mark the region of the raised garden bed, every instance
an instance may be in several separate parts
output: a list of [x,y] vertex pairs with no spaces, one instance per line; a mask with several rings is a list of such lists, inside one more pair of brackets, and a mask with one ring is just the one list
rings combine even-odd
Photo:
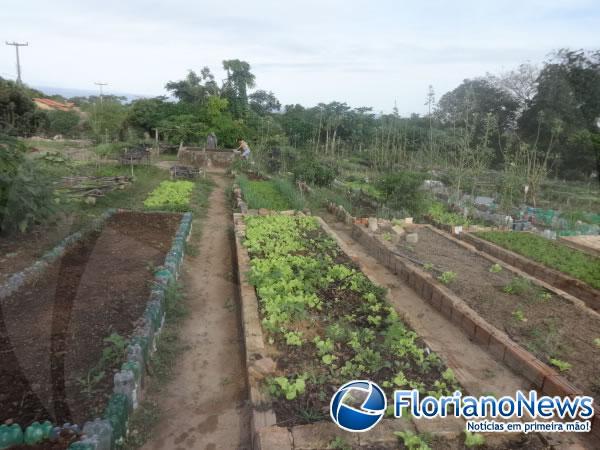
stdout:
[[473,245],[478,249],[486,252],[582,300],[591,308],[600,312],[600,259],[531,233],[497,232],[466,233],[460,234],[463,240]]
[[[0,369],[0,397],[3,407],[0,411],[0,422],[11,421],[25,427],[34,421],[49,420],[52,424],[77,423],[89,437],[99,429],[109,429],[109,447],[122,437],[126,430],[127,410],[136,407],[145,358],[149,356],[162,325],[166,284],[177,275],[185,238],[189,233],[191,217],[171,214],[119,211],[108,219],[103,228],[89,232],[66,248],[61,257],[2,301],[0,312],[0,350],[4,359]],[[102,416],[108,418],[107,425],[83,421]]]
[[[414,387],[425,393],[442,393],[458,388],[453,375],[436,355],[430,352],[423,341],[399,319],[394,309],[387,304],[384,291],[372,283],[346,254],[342,244],[321,220],[286,212],[281,215],[246,216],[235,213],[237,253],[250,394],[253,411],[254,447],[263,449],[326,448],[337,439],[349,445],[365,448],[403,448],[392,431],[424,432],[423,425],[401,420],[385,421],[376,428],[380,431],[357,436],[337,429],[327,418],[331,396],[340,385],[351,379],[370,379],[391,390],[398,387]],[[462,420],[436,422],[430,431],[439,437],[433,449],[464,448],[459,436],[464,427]],[[536,439],[533,435],[528,448],[539,448]]]
[[[561,369],[561,361],[569,364],[571,368],[567,369],[563,366],[562,375],[586,392],[595,396],[596,400],[600,399],[600,388],[597,369],[600,365],[600,348],[593,341],[600,336],[600,316],[578,307],[527,279],[501,267],[499,272],[491,261],[463,247],[458,243],[429,228],[422,228],[418,230],[419,242],[413,246],[403,245],[400,250],[426,263],[430,263],[443,272],[452,272],[456,276],[445,285],[495,327],[506,332],[512,339],[534,354],[545,363]],[[579,330],[585,330],[584,335]]]

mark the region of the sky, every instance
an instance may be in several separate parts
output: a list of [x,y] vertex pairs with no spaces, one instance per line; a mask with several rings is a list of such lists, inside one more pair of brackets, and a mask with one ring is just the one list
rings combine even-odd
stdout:
[[[354,107],[372,106],[376,112],[390,112],[395,102],[401,114],[424,113],[428,86],[433,85],[437,99],[465,79],[510,70],[524,62],[542,63],[554,49],[563,48],[600,49],[600,3],[596,0],[504,0],[500,1],[366,0],[293,0],[203,1],[104,0],[100,2],[60,0],[22,0],[15,2],[0,0],[0,41],[29,42],[29,46],[21,49],[22,79],[28,85],[95,90],[94,81],[106,82],[105,92],[134,94],[146,96],[163,95],[166,81],[182,79],[190,69],[199,72],[203,66],[209,66],[219,81],[223,79],[222,60],[238,58],[249,62],[256,77],[256,88],[273,91],[282,103],[312,106],[320,102],[343,101]],[[0,48],[0,77],[15,79],[16,75],[14,48],[2,44]]]

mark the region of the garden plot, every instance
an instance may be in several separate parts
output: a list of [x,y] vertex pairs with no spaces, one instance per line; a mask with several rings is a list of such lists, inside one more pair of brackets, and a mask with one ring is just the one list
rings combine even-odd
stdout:
[[577,306],[532,282],[519,276],[443,235],[426,227],[418,228],[418,242],[414,244],[400,243],[397,248],[398,252],[418,261],[438,279],[486,320],[536,356],[545,363],[556,368],[565,377],[585,392],[595,396],[596,400],[600,399],[600,382],[598,370],[600,363],[600,316],[585,308]]
[[[390,392],[395,388],[416,388],[425,394],[440,395],[460,388],[453,373],[397,315],[385,298],[385,291],[371,282],[341,249],[324,223],[314,218],[289,214],[249,216],[235,215],[238,264],[250,394],[250,400],[254,408],[254,445],[264,449],[355,448],[405,448],[401,442],[424,443],[420,435],[422,425],[409,420],[384,420],[374,431],[359,436],[341,431],[327,418],[330,398],[336,388],[351,379],[368,379],[376,381]],[[432,425],[430,445],[434,449],[465,449],[460,433],[464,428],[463,421],[444,420]],[[535,436],[528,436],[522,444],[492,444],[485,448],[543,448]]]
[[163,263],[181,219],[181,215],[119,212],[108,219],[102,230],[93,232],[74,244],[38,278],[25,284],[17,292],[2,300],[0,311],[0,351],[3,355],[0,370],[0,422],[10,420],[24,426],[36,420],[49,420],[54,423],[81,423],[85,420],[99,415],[113,389],[113,373],[123,361],[125,347],[134,328],[142,317],[148,300],[155,267]]

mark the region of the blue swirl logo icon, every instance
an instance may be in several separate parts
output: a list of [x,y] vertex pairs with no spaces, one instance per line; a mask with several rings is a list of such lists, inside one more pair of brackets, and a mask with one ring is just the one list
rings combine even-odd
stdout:
[[333,396],[330,403],[330,414],[333,421],[341,428],[347,431],[354,432],[364,432],[373,428],[381,419],[385,413],[387,405],[386,397],[383,391],[377,384],[367,380],[354,380],[343,385]]

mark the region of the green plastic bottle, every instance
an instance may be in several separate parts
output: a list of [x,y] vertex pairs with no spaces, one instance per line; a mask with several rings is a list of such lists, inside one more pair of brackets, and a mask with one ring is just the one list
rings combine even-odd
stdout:
[[5,449],[14,445],[21,444],[23,443],[23,432],[18,424],[13,424],[11,425],[0,425],[0,449]]
[[48,438],[52,429],[52,424],[48,421],[41,423],[37,422],[33,422],[30,426],[26,428],[24,435],[24,443],[30,445],[38,443]]

